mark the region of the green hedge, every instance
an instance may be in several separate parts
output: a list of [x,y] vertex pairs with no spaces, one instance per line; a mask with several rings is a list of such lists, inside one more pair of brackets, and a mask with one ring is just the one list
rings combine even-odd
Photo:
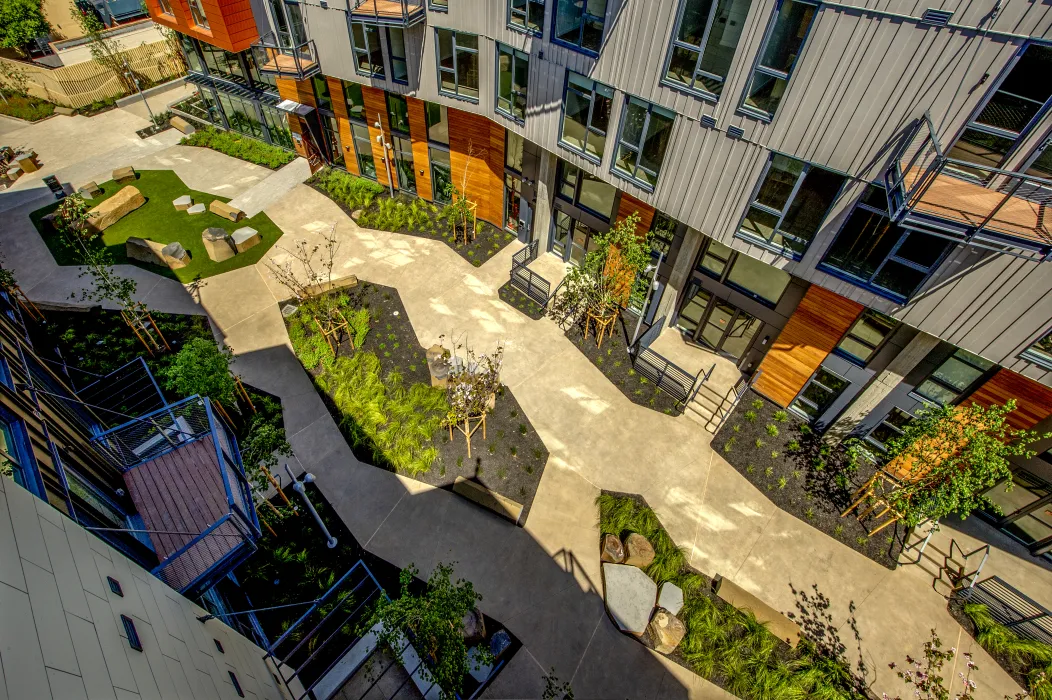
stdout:
[[180,143],[185,145],[209,148],[246,161],[272,169],[280,168],[295,159],[295,154],[275,146],[270,145],[258,140],[232,132],[208,128],[202,128],[183,138]]
[[377,198],[385,192],[385,188],[377,182],[331,168],[325,168],[317,173],[311,178],[310,182],[326,192],[334,199],[344,204],[352,211],[369,207]]
[[28,121],[36,121],[50,116],[54,113],[55,105],[32,97],[22,96],[4,92],[2,96],[6,99],[0,100],[0,113],[9,116]]

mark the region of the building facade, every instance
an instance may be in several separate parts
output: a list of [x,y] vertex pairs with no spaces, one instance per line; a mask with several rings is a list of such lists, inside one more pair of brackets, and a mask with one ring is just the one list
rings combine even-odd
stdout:
[[[677,327],[693,342],[731,359],[761,393],[835,436],[864,438],[875,451],[923,405],[1015,397],[1018,426],[1047,428],[1052,410],[1052,153],[1052,19],[1039,5],[953,4],[938,10],[900,3],[763,0],[353,0],[349,3],[224,0],[147,0],[154,19],[185,34],[194,83],[233,70],[258,92],[238,94],[239,80],[215,79],[200,94],[208,121],[293,147],[317,165],[324,161],[428,200],[443,200],[453,184],[478,204],[478,216],[571,263],[587,253],[591,235],[638,211],[641,230],[654,231],[657,289],[645,312],[648,321]],[[1020,498],[998,522],[1039,553],[1052,548],[1052,456],[1038,443],[1042,457],[1019,467]]]

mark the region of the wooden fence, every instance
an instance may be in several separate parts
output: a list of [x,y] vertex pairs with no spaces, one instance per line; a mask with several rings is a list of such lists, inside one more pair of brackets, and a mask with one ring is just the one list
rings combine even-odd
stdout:
[[[110,69],[92,61],[54,68],[0,57],[0,85],[12,87],[12,80],[6,76],[12,72],[23,76],[25,88],[29,95],[63,106],[76,109],[93,103],[125,94],[124,84],[119,75]],[[124,54],[131,69],[142,78],[158,83],[177,77],[184,72],[180,58],[171,56],[167,42],[160,41],[128,49]]]

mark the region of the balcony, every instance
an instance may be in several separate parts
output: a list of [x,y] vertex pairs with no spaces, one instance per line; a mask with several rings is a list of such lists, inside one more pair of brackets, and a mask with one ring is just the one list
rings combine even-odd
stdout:
[[354,0],[354,6],[351,12],[351,20],[386,26],[409,27],[425,20],[426,13],[424,4],[424,0]]
[[152,572],[177,591],[191,598],[204,593],[253,552],[260,532],[249,485],[245,477],[237,444],[232,432],[214,412],[208,399],[195,396],[130,420],[95,437],[91,444],[121,472],[129,495],[143,521],[159,562]]
[[277,77],[301,81],[321,72],[314,40],[309,40],[296,46],[289,46],[279,40],[276,34],[272,32],[265,35],[251,47],[257,67],[262,72],[278,76]]
[[910,132],[884,177],[888,195],[889,217],[903,227],[946,238],[977,247],[1040,261],[1052,261],[1052,180],[1045,179],[958,160],[945,155],[927,113]]

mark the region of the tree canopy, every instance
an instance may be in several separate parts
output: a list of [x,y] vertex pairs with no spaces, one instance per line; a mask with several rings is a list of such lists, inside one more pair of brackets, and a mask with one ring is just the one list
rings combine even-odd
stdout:
[[38,36],[50,34],[51,27],[44,16],[41,0],[0,0],[0,47],[13,48],[21,51],[23,47]]
[[227,405],[232,405],[236,398],[236,386],[229,368],[232,357],[231,351],[226,348],[221,349],[213,342],[203,338],[194,338],[185,344],[173,361],[163,372],[167,387],[172,391],[183,396],[201,395]]

